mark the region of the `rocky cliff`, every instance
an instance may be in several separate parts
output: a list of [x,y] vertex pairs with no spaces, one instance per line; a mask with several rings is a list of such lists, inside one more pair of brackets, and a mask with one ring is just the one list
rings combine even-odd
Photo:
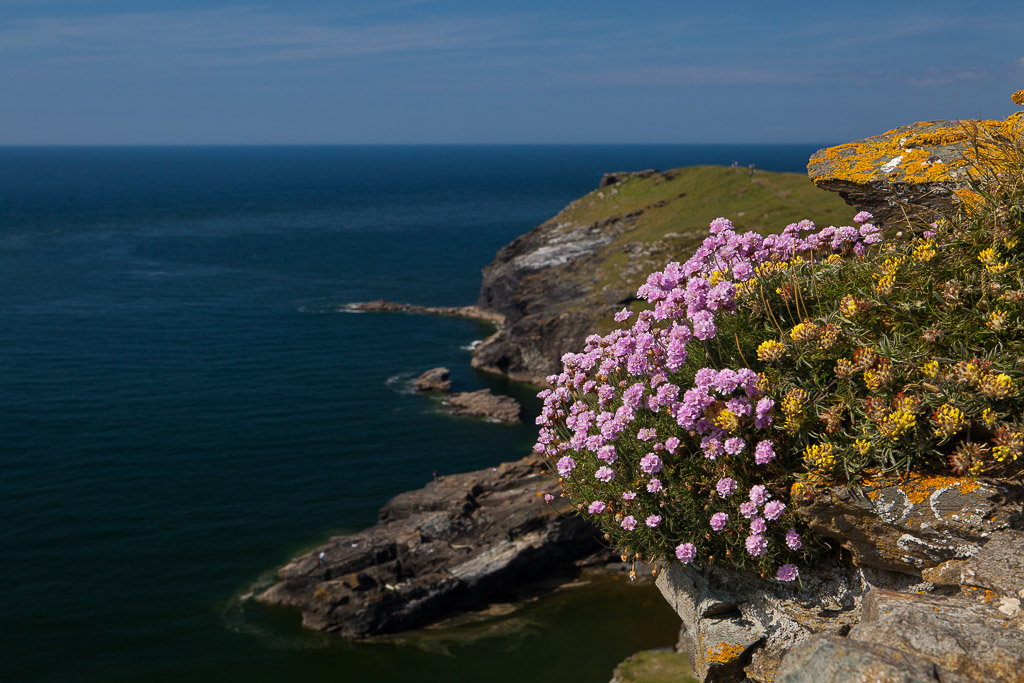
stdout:
[[647,274],[673,260],[685,259],[705,238],[710,221],[719,216],[729,216],[740,230],[777,231],[789,223],[804,217],[826,225],[849,221],[849,210],[837,196],[819,191],[801,174],[752,172],[745,168],[691,167],[662,172],[615,173],[606,175],[596,190],[570,204],[556,216],[505,246],[485,269],[477,308],[505,320],[498,332],[475,349],[472,366],[542,386],[546,376],[560,371],[562,354],[581,348],[586,335],[607,330],[614,312],[631,303]]

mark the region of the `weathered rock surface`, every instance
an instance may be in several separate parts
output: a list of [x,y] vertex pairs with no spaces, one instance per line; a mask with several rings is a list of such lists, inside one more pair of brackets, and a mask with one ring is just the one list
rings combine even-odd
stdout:
[[426,306],[382,300],[376,300],[367,302],[358,302],[342,306],[340,310],[352,312],[375,312],[408,313],[422,315],[435,315],[449,317],[458,317],[482,320],[499,325],[504,322],[503,316],[492,310],[485,310],[474,305],[457,307],[439,306]]
[[775,679],[775,683],[968,683],[972,680],[938,668],[923,659],[880,644],[859,642],[833,635],[817,635],[794,648],[786,658]]
[[448,394],[451,389],[450,370],[445,367],[438,367],[426,371],[419,376],[415,381],[415,386],[416,390],[423,392]]
[[908,594],[883,590],[871,590],[865,596],[861,621],[849,634],[850,639],[868,643],[881,644],[921,658],[937,666],[974,681],[1024,681],[1024,631],[1008,625],[1005,614],[994,608],[965,598]]
[[898,127],[879,135],[817,151],[811,158],[808,167],[809,176],[818,187],[837,193],[852,206],[872,213],[877,223],[900,223],[909,217],[931,222],[939,212],[947,211],[952,205],[955,191],[968,183],[974,143],[974,125],[993,132],[1002,132],[1024,120],[1017,114],[1004,121],[926,121]]
[[541,463],[532,457],[486,470],[442,477],[421,489],[396,496],[381,509],[377,525],[361,532],[332,538],[323,546],[293,560],[279,571],[280,581],[258,597],[261,602],[301,608],[305,626],[357,639],[422,626],[460,611],[508,595],[511,590],[532,580],[570,573],[581,560],[608,561],[611,554],[595,541],[597,532],[578,516],[565,514],[563,499],[555,497],[555,508],[542,500],[545,493],[558,494],[558,483],[545,474]]
[[1024,499],[1024,488],[1009,484],[964,477],[915,475],[900,477],[880,477],[866,481],[862,487],[852,489],[841,486],[819,487],[796,499],[796,508],[816,532],[838,541],[851,552],[855,564],[919,575],[922,570],[935,568],[949,561],[967,558],[975,554],[994,532],[1021,526],[1021,506]]
[[515,423],[520,422],[521,405],[514,398],[506,396],[498,396],[485,389],[472,392],[454,393],[447,401],[447,407],[453,415],[458,416],[487,418],[506,423]]
[[756,575],[716,566],[699,570],[673,563],[667,566],[658,578],[656,585],[683,621],[678,649],[687,652],[698,679],[703,681],[726,682],[745,680],[770,681],[780,661],[788,650],[814,633],[846,633],[859,619],[862,599],[866,590],[875,585],[904,589],[913,583],[913,579],[900,573],[856,568],[837,560],[802,569],[801,584],[796,586],[762,579]]

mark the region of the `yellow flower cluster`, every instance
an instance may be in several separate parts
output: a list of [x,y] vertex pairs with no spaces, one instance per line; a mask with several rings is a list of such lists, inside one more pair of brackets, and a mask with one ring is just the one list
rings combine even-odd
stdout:
[[996,274],[1004,272],[1008,266],[1007,262],[1000,262],[994,248],[988,248],[979,253],[978,259],[985,265],[986,269],[989,273]]
[[943,439],[947,439],[963,429],[967,424],[966,418],[963,412],[958,408],[949,404],[944,404],[934,411],[932,417],[932,421],[935,426],[935,435]]
[[860,307],[855,297],[848,294],[841,299],[839,307],[839,312],[846,317],[851,318],[855,316],[860,311]]
[[820,473],[826,473],[832,471],[836,464],[836,458],[833,452],[833,444],[825,443],[823,444],[817,444],[806,447],[803,459],[806,465],[813,471]]
[[924,375],[930,378],[934,378],[937,374],[939,370],[939,364],[937,360],[933,360],[921,365],[919,369]]
[[781,407],[786,418],[785,423],[785,429],[792,434],[798,431],[803,422],[804,416],[804,406],[808,399],[806,392],[801,389],[791,389],[782,400]]
[[738,416],[726,408],[722,408],[714,418],[713,421],[715,425],[728,432],[735,432],[739,427],[739,421]]
[[885,387],[892,381],[893,377],[890,364],[882,360],[876,368],[869,369],[864,372],[864,379],[868,388],[872,390],[877,390]]
[[870,442],[866,440],[862,439],[857,439],[854,444],[855,450],[862,456],[866,455],[870,448]]
[[818,327],[814,322],[808,321],[797,324],[791,331],[790,334],[791,339],[798,342],[804,343],[812,341],[817,338],[819,331]]
[[895,277],[887,274],[879,279],[876,285],[876,292],[880,295],[885,296],[891,294],[895,284]]
[[1004,330],[1006,326],[1007,312],[1005,311],[997,310],[991,312],[988,317],[986,324],[988,328],[996,332]]
[[826,350],[832,347],[838,340],[840,330],[839,326],[832,323],[830,323],[821,328],[820,337],[818,343],[819,348]]
[[912,411],[900,407],[885,415],[878,426],[879,431],[883,436],[894,440],[909,430],[916,426],[916,417]]
[[1008,396],[1013,390],[1013,380],[1008,375],[1001,373],[997,375],[993,373],[987,373],[981,379],[979,383],[979,389],[984,396],[991,399],[1002,399]]
[[1012,430],[1005,425],[997,432],[995,440],[996,444],[992,451],[993,457],[997,462],[1003,462],[1007,460],[1016,461],[1024,450],[1024,434]]
[[920,240],[914,249],[912,255],[915,261],[922,262],[929,262],[936,254],[935,244],[933,240],[929,239]]
[[785,352],[785,348],[784,344],[772,340],[768,340],[760,344],[757,350],[757,358],[763,362],[771,362],[777,360],[783,356]]
[[836,361],[835,372],[838,377],[845,378],[853,375],[857,368],[848,360],[844,358],[841,358]]

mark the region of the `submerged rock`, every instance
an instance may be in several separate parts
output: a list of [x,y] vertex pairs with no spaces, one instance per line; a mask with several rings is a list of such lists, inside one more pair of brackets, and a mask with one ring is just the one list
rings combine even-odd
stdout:
[[[294,559],[277,572],[281,581],[257,597],[260,602],[301,608],[304,626],[358,638],[416,628],[445,618],[459,611],[509,596],[526,582],[572,573],[580,562],[605,562],[613,558],[597,541],[597,531],[579,516],[565,514],[569,508],[558,495],[558,483],[544,473],[544,465],[534,457],[489,469],[441,477],[421,489],[397,495],[380,510],[378,524],[359,533],[331,538],[325,545]],[[545,503],[544,494],[555,495],[553,504]]]

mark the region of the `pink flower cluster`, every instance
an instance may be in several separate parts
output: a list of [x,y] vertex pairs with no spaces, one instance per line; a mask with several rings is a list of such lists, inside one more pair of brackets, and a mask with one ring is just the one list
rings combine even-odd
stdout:
[[[715,488],[707,493],[718,506],[710,516],[712,540],[725,534],[746,533],[743,545],[751,558],[763,558],[771,549],[772,527],[785,522],[786,505],[738,473],[770,469],[778,456],[773,438],[775,402],[758,390],[758,376],[751,368],[700,367],[685,384],[681,374],[695,345],[715,339],[723,317],[738,309],[737,285],[755,277],[761,264],[793,260],[797,255],[809,262],[833,253],[860,254],[882,237],[863,212],[855,218],[859,226],[831,227],[815,232],[811,221],[790,224],[780,235],[737,234],[728,219],[713,220],[709,236],[686,263],[669,263],[663,271],[651,274],[636,294],[653,306],[635,315],[626,309],[614,316],[618,323],[633,322],[604,336],[588,336],[583,352],[563,355],[563,372],[547,379],[553,387],[538,394],[544,401],[535,451],[544,456],[562,479],[567,496],[590,502],[587,511],[606,521],[608,533],[620,534],[664,534],[687,525],[663,525],[663,515],[674,498],[694,488],[679,477],[697,465],[710,476]],[[698,547],[688,539],[664,539],[675,544],[675,555],[684,563],[696,559]],[[748,499],[737,506],[736,517],[719,509],[740,485],[750,486]],[[784,540],[790,552],[801,548],[800,536],[792,528]],[[702,544],[708,521],[690,527],[693,541]],[[795,579],[795,566],[783,565],[778,574],[781,581]],[[608,509],[622,512],[604,516]]]

